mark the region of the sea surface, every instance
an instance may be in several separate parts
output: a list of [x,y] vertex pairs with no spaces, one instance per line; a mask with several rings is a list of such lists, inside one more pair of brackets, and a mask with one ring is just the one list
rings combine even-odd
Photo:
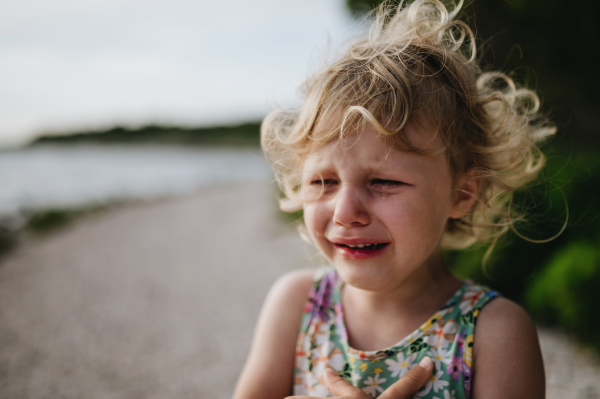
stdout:
[[148,199],[184,194],[202,187],[218,184],[242,184],[246,182],[271,180],[273,176],[269,166],[259,149],[190,148],[186,147],[147,145],[128,146],[116,145],[40,145],[0,152],[0,217],[20,216],[33,211],[56,208],[75,208],[107,203],[112,201]]

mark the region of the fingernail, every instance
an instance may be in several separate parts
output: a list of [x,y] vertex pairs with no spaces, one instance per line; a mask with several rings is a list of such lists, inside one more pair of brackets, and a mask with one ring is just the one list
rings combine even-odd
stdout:
[[329,368],[328,367],[325,371],[325,373],[327,373],[331,376],[335,375],[336,374],[333,369]]
[[431,366],[432,362],[431,358],[429,357],[425,357],[419,362],[419,366],[420,366],[427,369],[428,368]]

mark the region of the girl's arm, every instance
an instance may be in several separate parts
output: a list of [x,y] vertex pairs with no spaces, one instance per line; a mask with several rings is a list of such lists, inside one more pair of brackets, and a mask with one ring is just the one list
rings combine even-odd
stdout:
[[515,398],[540,399],[545,398],[545,381],[544,368],[536,328],[526,312],[516,304],[504,298],[497,298],[482,308],[475,331],[473,359],[473,380],[472,395],[473,399]]
[[280,399],[292,394],[293,376],[295,357],[295,348],[300,326],[303,308],[313,281],[314,270],[301,270],[288,273],[275,282],[267,296],[257,323],[252,344],[249,355],[237,384],[233,399]]

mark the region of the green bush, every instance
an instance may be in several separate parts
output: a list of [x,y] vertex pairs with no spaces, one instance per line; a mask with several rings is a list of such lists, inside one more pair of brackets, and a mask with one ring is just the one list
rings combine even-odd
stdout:
[[529,242],[511,232],[499,242],[485,265],[481,263],[487,246],[446,253],[447,261],[455,272],[464,277],[473,279],[495,289],[524,306],[536,322],[552,325],[558,325],[571,332],[582,340],[591,343],[600,351],[600,318],[594,317],[600,306],[600,154],[596,151],[580,151],[577,155],[561,154],[562,148],[556,144],[543,150],[550,156],[539,183],[516,196],[516,202],[529,212],[526,222],[515,226],[527,238],[538,239],[550,238],[559,232],[566,219],[566,209],[569,209],[569,218],[565,229],[557,238],[545,243]]
[[527,290],[525,303],[527,307],[538,320],[548,323],[558,324],[570,331],[576,333],[581,338],[596,345],[600,350],[600,320],[597,316],[600,308],[600,246],[596,243],[582,241],[573,243],[558,251],[540,274]]

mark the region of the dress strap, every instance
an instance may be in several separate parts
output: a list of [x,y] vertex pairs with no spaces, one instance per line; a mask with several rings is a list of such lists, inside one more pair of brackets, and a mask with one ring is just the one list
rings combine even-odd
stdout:
[[482,308],[489,302],[493,299],[500,296],[500,295],[497,291],[491,290],[487,290],[485,293],[478,302],[474,305],[474,309],[480,310]]
[[464,388],[468,399],[470,396],[472,385],[472,369],[473,350],[475,327],[478,317],[482,308],[495,298],[501,296],[498,292],[483,286],[475,286],[471,281],[467,282],[472,285],[475,290],[475,294],[477,298],[470,308],[462,308],[463,312],[461,318],[461,323],[464,329],[463,336],[463,354],[462,359],[464,374]]
[[338,275],[334,268],[330,267],[323,267],[315,270],[314,281],[309,292],[308,298],[303,311],[302,322],[302,331],[306,332],[310,326],[316,316],[324,322],[334,316],[334,301],[333,294],[339,279]]

